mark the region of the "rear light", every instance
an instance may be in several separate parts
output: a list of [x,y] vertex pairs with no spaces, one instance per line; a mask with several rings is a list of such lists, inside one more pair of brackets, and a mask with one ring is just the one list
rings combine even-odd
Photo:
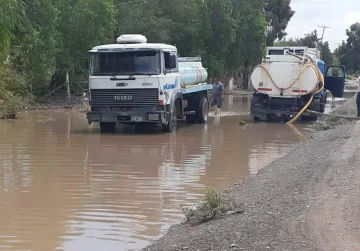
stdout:
[[161,106],[164,106],[165,104],[164,100],[159,100],[158,104]]

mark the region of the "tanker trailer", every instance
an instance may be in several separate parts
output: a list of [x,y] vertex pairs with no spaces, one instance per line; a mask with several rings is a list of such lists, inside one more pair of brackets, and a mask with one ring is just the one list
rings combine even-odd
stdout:
[[198,84],[206,82],[208,75],[207,71],[206,70],[202,65],[201,58],[197,57],[182,57],[178,59],[180,78],[181,84],[183,88],[194,85],[198,85]]
[[[251,77],[251,83],[255,90],[251,103],[251,113],[255,121],[265,121],[278,118],[284,121],[288,121],[300,112],[302,120],[316,120],[318,116],[302,111],[306,108],[313,111],[324,113],[327,96],[327,92],[326,88],[336,97],[342,97],[343,93],[345,78],[345,68],[342,66],[333,66],[329,67],[325,75],[325,65],[324,61],[320,60],[320,52],[317,48],[299,47],[268,47],[266,56],[263,60],[261,64],[256,66],[253,71]],[[337,68],[341,77],[336,78],[328,73]]]

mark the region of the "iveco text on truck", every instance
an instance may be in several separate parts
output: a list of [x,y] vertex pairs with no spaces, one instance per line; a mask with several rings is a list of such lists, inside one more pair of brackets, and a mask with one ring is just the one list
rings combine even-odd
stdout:
[[188,123],[207,123],[209,105],[208,98],[208,92],[213,86],[206,83],[208,75],[201,62],[201,58],[178,58],[178,52],[175,46],[159,43],[147,43],[147,39],[143,35],[127,34],[119,37],[116,44],[112,44],[97,46],[90,50],[90,67],[89,86],[91,111],[87,113],[88,123],[99,122],[102,132],[114,132],[117,123],[130,124],[160,124],[164,131],[171,132],[176,130],[177,120],[185,117]]

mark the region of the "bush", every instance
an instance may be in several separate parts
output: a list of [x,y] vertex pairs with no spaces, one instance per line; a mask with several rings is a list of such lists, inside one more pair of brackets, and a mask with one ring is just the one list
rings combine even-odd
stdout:
[[227,195],[223,194],[219,191],[215,189],[208,189],[203,200],[198,204],[185,208],[181,207],[186,218],[189,222],[194,224],[199,223],[213,219],[217,217],[223,216],[230,212],[235,213],[243,212],[240,210],[236,211],[237,206],[234,200]]
[[27,91],[24,78],[20,75],[13,71],[10,67],[5,65],[6,66],[0,66],[0,114],[2,118],[7,114],[11,114],[16,115],[17,112],[22,109],[23,105],[22,103],[23,101],[22,96],[26,95]]

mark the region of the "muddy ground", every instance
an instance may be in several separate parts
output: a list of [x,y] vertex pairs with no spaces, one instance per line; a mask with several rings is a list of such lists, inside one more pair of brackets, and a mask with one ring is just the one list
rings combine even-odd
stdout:
[[[193,226],[187,224],[183,224],[172,227],[165,236],[144,250],[148,251],[163,250],[169,251],[182,250],[211,250],[215,251],[234,250],[312,250],[360,250],[360,122],[328,118],[319,122],[318,128],[327,130],[316,132],[310,139],[296,145],[290,153],[272,163],[266,168],[262,170],[257,177],[235,185],[227,191],[239,204],[244,204],[244,214],[239,214]],[[334,113],[345,115],[356,115],[354,98],[347,102]],[[323,124],[329,125],[324,129]]]

